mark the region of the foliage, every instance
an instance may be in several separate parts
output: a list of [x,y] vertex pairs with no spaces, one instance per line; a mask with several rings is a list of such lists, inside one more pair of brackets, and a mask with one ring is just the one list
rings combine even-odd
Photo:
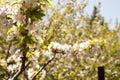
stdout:
[[[0,79],[7,80],[35,80],[33,79],[40,80],[93,80],[97,80],[97,66],[105,66],[105,76],[107,80],[116,80],[120,79],[119,74],[120,76],[120,53],[119,55],[120,47],[120,26],[118,23],[115,28],[111,30],[108,23],[104,21],[104,17],[99,14],[100,10],[100,4],[94,7],[94,10],[92,16],[84,13],[84,10],[87,5],[87,0],[84,0],[79,3],[75,0],[60,0],[56,1],[57,3],[53,5],[52,0],[14,0],[13,2],[0,0]],[[48,4],[52,5],[51,9]]]

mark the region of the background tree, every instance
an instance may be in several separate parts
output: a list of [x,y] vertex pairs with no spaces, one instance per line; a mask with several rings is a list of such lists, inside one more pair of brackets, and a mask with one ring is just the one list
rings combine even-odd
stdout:
[[[100,11],[100,4],[94,7],[93,14],[89,15],[84,13],[84,10],[87,5],[87,0],[84,0],[79,3],[75,0],[59,0],[55,3],[53,9],[53,3],[49,0],[19,0],[11,2],[3,2],[1,0],[0,11],[0,73],[1,79],[17,80],[35,80],[33,79],[42,80],[78,80],[82,79],[86,80],[93,79],[97,79],[97,66],[105,66],[105,75],[106,79],[111,80],[116,80],[120,79],[119,74],[120,76],[120,56],[119,52],[120,48],[120,35],[119,37],[120,27],[118,23],[114,29],[109,29],[109,25],[99,13]],[[52,8],[48,8],[50,7],[46,5],[48,4],[52,5]]]

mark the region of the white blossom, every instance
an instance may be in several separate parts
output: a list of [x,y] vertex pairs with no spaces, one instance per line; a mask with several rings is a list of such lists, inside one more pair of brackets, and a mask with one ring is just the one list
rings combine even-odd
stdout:
[[73,46],[73,50],[75,51],[79,49],[79,47],[77,43],[76,42]]
[[28,79],[32,79],[31,78],[34,73],[34,69],[33,68],[29,68],[27,72],[28,76]]
[[89,47],[90,45],[90,41],[88,39],[88,41],[80,43],[80,45],[79,45],[81,49],[84,49]]
[[19,34],[19,31],[18,31],[16,26],[13,25],[14,34],[17,35]]
[[22,53],[21,55],[19,48],[15,53],[14,55],[10,56],[7,60],[8,64],[11,60],[16,62],[18,63],[22,63],[21,62]]
[[56,49],[61,50],[62,49],[62,45],[56,42],[51,42],[51,43],[53,47],[53,49]]
[[36,64],[36,68],[39,69],[40,67],[40,65],[38,64]]
[[40,52],[36,50],[34,53],[35,57],[38,58],[39,58]]
[[45,54],[46,57],[47,55],[50,59],[54,56],[53,55],[52,51],[46,51]]
[[71,47],[71,45],[64,44],[66,45],[62,45],[62,50],[63,50],[66,51],[64,50],[69,51]]
[[7,67],[8,71],[11,71],[13,73],[16,71],[18,71],[21,65],[20,63],[15,63],[17,64],[12,64]]
[[42,44],[43,43],[43,39],[39,36],[35,37],[37,38],[39,44]]
[[[19,6],[15,6],[11,8],[14,8],[11,10],[12,18],[13,22],[17,22],[22,23],[23,19],[24,21],[24,17],[20,12],[20,7]],[[14,10],[14,11],[13,12],[13,10]]]

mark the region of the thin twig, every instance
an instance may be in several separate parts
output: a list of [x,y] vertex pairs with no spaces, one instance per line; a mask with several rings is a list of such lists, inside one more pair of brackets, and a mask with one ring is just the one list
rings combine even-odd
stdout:
[[8,57],[10,53],[9,52],[10,49],[12,45],[12,41],[10,41],[8,47],[6,54],[7,52],[6,57],[5,59],[7,63],[7,61]]
[[55,59],[56,52],[53,57],[49,60],[40,68],[36,74],[34,74],[34,76],[29,80],[35,80],[36,76],[48,65],[52,60],[53,62],[54,57]]

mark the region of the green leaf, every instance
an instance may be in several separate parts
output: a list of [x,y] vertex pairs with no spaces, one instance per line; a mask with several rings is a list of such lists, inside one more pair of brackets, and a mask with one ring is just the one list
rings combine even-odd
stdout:
[[33,54],[29,52],[28,51],[26,57],[29,58],[33,56]]
[[41,71],[36,77],[36,79],[39,79],[43,74]]
[[70,74],[70,77],[73,78],[74,78],[76,74],[73,70]]
[[4,4],[9,2],[9,0],[0,0],[0,4]]
[[33,42],[37,42],[37,39],[35,37],[31,37],[31,39]]
[[12,28],[10,28],[7,33],[8,34],[12,33],[13,31],[14,33],[14,29]]
[[7,15],[7,18],[10,19],[12,18],[12,15]]
[[45,16],[44,13],[39,12],[35,12],[33,16],[32,17],[33,20],[37,20],[42,19],[43,16]]
[[11,4],[11,6],[13,6],[19,3],[16,2],[18,1],[13,1]]
[[24,29],[24,24],[18,23],[17,22],[18,31],[20,31]]
[[2,80],[2,78],[0,78],[0,80]]
[[54,7],[54,5],[52,1],[51,0],[47,0],[48,3],[53,7]]
[[45,45],[41,45],[42,50],[43,49],[47,49],[47,46]]

